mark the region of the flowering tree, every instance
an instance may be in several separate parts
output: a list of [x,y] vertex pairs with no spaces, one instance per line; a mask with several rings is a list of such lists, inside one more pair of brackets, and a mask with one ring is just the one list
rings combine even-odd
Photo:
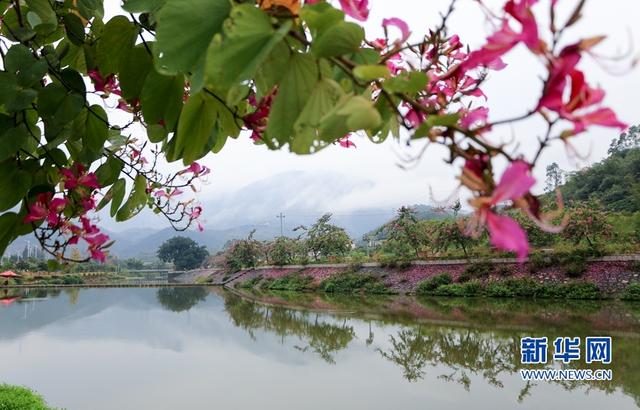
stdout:
[[344,229],[330,223],[332,214],[328,213],[321,217],[310,227],[300,226],[294,229],[304,231],[300,238],[304,238],[303,246],[307,252],[311,253],[316,261],[321,257],[327,257],[335,255],[343,255],[351,249],[352,242],[348,235]]
[[419,257],[421,248],[427,243],[427,232],[421,224],[417,217],[416,212],[413,208],[403,206],[398,210],[395,218],[380,228],[375,234],[382,234],[385,239],[385,248],[393,250],[398,255],[405,258]]
[[607,219],[607,214],[604,210],[600,202],[593,200],[583,203],[578,203],[571,207],[568,211],[569,216],[567,225],[563,233],[566,238],[577,244],[584,240],[593,248],[596,244],[599,238],[609,238],[612,233],[612,228]]
[[[411,36],[411,28],[397,16],[383,19],[384,38],[366,38],[361,23],[369,18],[369,1],[275,0],[126,0],[123,13],[105,21],[102,0],[1,0],[0,55],[2,62],[0,77],[0,213],[0,251],[19,236],[33,232],[45,249],[58,258],[67,258],[66,247],[84,241],[92,258],[104,260],[110,241],[97,227],[94,212],[107,207],[117,221],[128,220],[145,207],[165,216],[177,230],[196,224],[202,209],[183,192],[210,171],[196,162],[210,152],[220,153],[228,138],[238,138],[244,130],[256,144],[272,150],[287,148],[295,154],[311,154],[336,143],[347,148],[355,147],[348,135],[358,131],[376,142],[408,135],[412,141],[443,145],[448,149],[452,166],[461,163],[460,184],[472,191],[475,214],[467,233],[476,236],[486,226],[495,247],[516,252],[523,259],[529,250],[526,235],[516,222],[496,209],[505,202],[522,211],[538,224],[550,229],[530,188],[536,183],[530,173],[544,149],[555,140],[570,144],[571,138],[595,125],[624,128],[611,109],[601,106],[605,91],[590,86],[578,65],[604,37],[564,39],[580,16],[585,1],[575,0],[575,10],[565,17],[556,12],[556,0],[546,9],[535,0],[507,0],[499,13],[492,13],[478,0],[478,8],[496,28],[480,49],[470,51],[446,25],[456,6],[455,0],[428,34]],[[502,57],[521,43],[546,67],[539,100],[527,103],[519,117],[490,121],[482,86],[486,77],[505,67]],[[540,116],[548,125],[535,156],[527,159],[516,150],[486,138],[490,130],[534,116]],[[181,161],[186,168],[171,174],[159,172],[161,163]],[[499,157],[511,163],[502,176],[495,175],[494,162]],[[549,14],[550,25],[538,25],[540,14]]]

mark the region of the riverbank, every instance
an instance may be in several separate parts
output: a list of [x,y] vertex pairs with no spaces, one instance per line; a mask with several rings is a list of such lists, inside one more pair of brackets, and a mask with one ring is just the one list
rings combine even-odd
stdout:
[[[176,277],[175,281],[221,285],[229,288],[275,290],[378,293],[407,294],[429,294],[451,296],[526,296],[584,298],[607,298],[623,296],[640,289],[640,255],[626,255],[559,262],[552,260],[537,260],[519,263],[514,259],[427,261],[417,261],[403,267],[391,267],[373,263],[360,265],[332,264],[300,266],[261,267],[230,273],[218,270],[192,271]],[[530,294],[519,294],[523,292],[534,292]],[[532,290],[532,284],[539,288]],[[586,284],[594,285],[589,288]]]

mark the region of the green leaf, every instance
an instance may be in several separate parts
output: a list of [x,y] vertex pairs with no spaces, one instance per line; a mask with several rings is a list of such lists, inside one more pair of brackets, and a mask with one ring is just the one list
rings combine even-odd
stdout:
[[4,106],[4,110],[7,112],[15,112],[30,108],[33,101],[38,95],[37,91],[30,89],[25,89],[18,85],[16,75],[6,72],[0,72],[0,106]]
[[206,152],[204,149],[207,144],[217,117],[217,111],[214,99],[203,92],[191,96],[185,105],[179,120],[176,136],[176,144],[175,149],[177,153],[181,153],[185,164],[190,164],[201,157]]
[[290,51],[284,40],[275,45],[272,51],[259,67],[255,74],[254,80],[256,87],[256,96],[259,99],[270,93],[277,84],[279,84],[288,66],[290,57]]
[[[241,5],[233,8],[224,27],[225,36],[224,40],[215,41],[209,50],[207,60],[207,83],[216,89],[227,89],[244,81],[252,79],[257,69],[266,59],[275,46],[281,41],[291,28],[291,21],[285,21],[276,32],[273,28],[269,16],[262,10],[252,5]],[[230,104],[235,105],[238,99],[234,99]]]
[[384,81],[383,88],[388,91],[393,93],[394,92],[412,94],[418,93],[426,88],[428,81],[427,73],[416,71],[410,71],[408,72],[400,73],[398,76],[390,78]]
[[278,93],[275,98],[269,117],[267,132],[269,138],[277,140],[281,144],[287,142],[292,134],[294,125],[312,93],[318,80],[318,69],[315,58],[308,54],[294,54],[291,59],[288,67],[282,79]]
[[10,159],[0,162],[0,192],[3,192],[0,196],[0,212],[8,210],[20,202],[21,200],[27,193],[31,187],[32,179],[32,174],[21,169],[16,161],[12,159]]
[[164,121],[165,127],[170,130],[174,128],[181,110],[183,104],[184,84],[184,78],[182,75],[172,76],[166,76],[159,73],[155,70],[151,70],[145,80],[140,97],[143,116],[147,124],[157,124],[161,121]]
[[43,118],[52,124],[57,125],[67,124],[75,119],[82,109],[85,101],[83,97],[77,93],[69,92],[61,84],[52,83],[43,88],[38,94],[38,111]]
[[126,11],[130,13],[138,13],[153,12],[159,9],[165,4],[166,0],[126,0],[122,7]]
[[77,0],[77,7],[80,13],[84,18],[88,20],[96,16],[96,20],[101,20],[104,15],[103,0]]
[[204,63],[206,52],[214,35],[222,31],[222,24],[229,14],[231,9],[229,0],[167,0],[166,4],[162,7],[157,16],[157,27],[156,38],[157,42],[154,49],[156,69],[166,74],[176,74],[180,72],[185,73],[193,71],[195,66]]
[[359,49],[365,36],[364,29],[358,24],[350,22],[340,22],[320,32],[314,41],[311,50],[316,56],[325,58],[338,56],[348,54],[354,52]]
[[15,226],[21,222],[19,219],[17,214],[12,212],[8,212],[0,215],[0,255],[4,254],[5,251],[8,246],[15,238],[14,230]]
[[330,79],[323,79],[318,82],[302,112],[295,124],[295,134],[290,144],[291,151],[298,154],[309,154],[317,151],[320,147],[317,143],[314,144],[318,139],[319,130],[324,116],[329,113],[344,94],[340,86],[334,81]]
[[30,136],[25,124],[19,124],[19,125],[11,128],[3,132],[0,130],[0,161],[3,161],[8,158],[14,156],[18,150],[26,145]]
[[335,141],[350,132],[374,129],[380,125],[382,120],[380,114],[375,108],[371,100],[361,96],[346,96],[337,105],[332,112],[323,118],[320,135],[321,138],[328,142]]
[[112,217],[116,216],[116,215],[125,195],[126,185],[125,179],[121,178],[114,183],[110,190],[111,194],[111,199],[110,216]]
[[159,143],[165,140],[168,136],[168,132],[165,127],[159,124],[152,124],[147,126],[147,135],[150,142],[155,143]]
[[66,13],[63,17],[63,22],[66,32],[68,40],[73,44],[78,46],[83,44],[85,39],[85,35],[84,26],[80,18],[76,14],[72,13]]
[[116,221],[120,222],[128,220],[139,213],[146,203],[148,196],[146,192],[147,185],[147,181],[144,176],[139,174],[135,177],[133,190],[125,203],[116,214]]
[[47,65],[46,61],[36,59],[28,48],[20,44],[10,47],[5,57],[5,71],[16,74],[17,85],[21,87],[31,87],[37,84],[47,72]]
[[359,80],[367,82],[375,80],[385,78],[389,78],[390,74],[388,67],[381,65],[360,65],[354,68],[353,73]]
[[115,183],[118,179],[123,168],[123,162],[114,156],[110,156],[104,163],[99,166],[95,173],[98,179],[98,181],[101,187],[109,186]]
[[134,45],[137,34],[137,29],[125,16],[115,16],[105,25],[96,47],[96,62],[102,76],[105,77],[110,74],[117,73],[122,61],[127,55],[129,51]]
[[305,5],[301,10],[300,15],[312,32],[315,37],[318,32],[344,21],[345,14],[341,11],[333,7],[329,4],[325,2],[321,2],[311,5]]
[[131,48],[121,62],[118,78],[122,93],[122,97],[127,100],[131,100],[139,97],[146,78],[152,67],[152,59],[145,47],[143,45],[139,45]]
[[86,91],[86,87],[83,79],[81,75],[75,70],[71,68],[65,68],[61,73],[62,80],[66,86],[70,88],[74,91],[83,95]]
[[435,126],[450,127],[455,126],[458,122],[460,118],[459,114],[444,114],[440,115],[432,115],[428,116],[426,120],[415,130],[412,136],[413,139],[423,138],[429,135],[429,131]]
[[34,29],[40,34],[48,34],[54,31],[57,27],[58,22],[56,14],[48,0],[25,0],[30,10],[27,14],[27,20]]

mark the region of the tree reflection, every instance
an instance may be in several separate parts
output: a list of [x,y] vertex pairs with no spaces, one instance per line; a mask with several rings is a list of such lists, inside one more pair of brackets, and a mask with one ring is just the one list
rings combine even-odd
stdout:
[[174,312],[180,312],[189,310],[200,302],[205,300],[208,294],[205,288],[201,287],[164,287],[157,290],[157,300],[165,308]]
[[[568,367],[582,369],[610,368],[614,375],[612,381],[588,381],[554,382],[570,392],[577,389],[596,390],[607,393],[619,390],[631,397],[640,405],[640,366],[640,304],[630,305],[616,302],[542,301],[469,299],[428,299],[392,298],[358,305],[360,298],[352,296],[349,301],[314,295],[305,295],[302,300],[293,301],[274,293],[262,294],[251,294],[251,300],[232,294],[226,295],[226,309],[235,325],[245,329],[255,338],[254,331],[260,330],[278,335],[283,341],[289,337],[298,337],[303,343],[294,347],[304,352],[311,351],[329,363],[335,363],[335,353],[347,348],[356,336],[353,326],[347,324],[347,320],[361,320],[369,329],[363,328],[361,339],[363,347],[374,349],[382,357],[400,368],[404,379],[412,383],[418,382],[436,369],[441,373],[432,375],[446,381],[458,384],[466,390],[472,389],[472,381],[480,378],[495,388],[503,388],[506,381],[520,380],[519,370],[525,367],[520,362],[520,338],[524,336],[547,336],[550,340],[562,336],[577,336],[582,339],[595,333],[605,335],[613,334],[613,362],[605,367],[599,364],[588,365],[583,361],[573,362]],[[536,387],[544,388],[545,383],[522,382],[520,393],[513,399],[519,402],[535,397]],[[329,308],[343,313],[320,315],[297,309],[302,306],[310,309]],[[384,326],[399,326],[391,335],[385,332]],[[380,341],[380,334],[387,335],[388,344]],[[270,305],[263,304],[255,300],[266,300]],[[545,368],[555,365],[551,360]],[[374,329],[378,336],[374,341]]]
[[346,320],[340,325],[320,319],[319,315],[307,312],[294,310],[283,307],[273,307],[265,306],[250,300],[229,293],[225,298],[225,309],[235,325],[247,331],[252,339],[256,339],[255,330],[261,330],[278,335],[283,343],[287,338],[294,337],[301,341],[301,345],[297,344],[293,347],[303,352],[312,352],[328,363],[335,364],[334,354],[339,351],[345,349],[354,338],[355,334],[353,327],[347,325]]

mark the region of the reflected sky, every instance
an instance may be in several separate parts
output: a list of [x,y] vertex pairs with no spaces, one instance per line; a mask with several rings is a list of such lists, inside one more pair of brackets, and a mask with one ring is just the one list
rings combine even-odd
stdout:
[[[21,297],[9,304],[0,306],[0,382],[30,386],[45,396],[51,405],[75,409],[328,409],[528,409],[572,407],[584,409],[637,409],[640,402],[640,306],[599,304],[572,306],[530,306],[520,311],[512,306],[460,300],[368,299],[310,296],[273,295],[239,295],[212,288],[133,289],[129,288],[25,292],[0,298]],[[569,336],[581,336],[608,328],[614,337],[613,382],[602,384],[562,384],[540,383],[527,387],[518,375],[518,337],[533,334],[552,336],[562,335],[565,319],[583,324],[571,329]],[[308,305],[332,308],[331,314],[302,308]],[[518,319],[513,322],[502,318],[507,316]]]

